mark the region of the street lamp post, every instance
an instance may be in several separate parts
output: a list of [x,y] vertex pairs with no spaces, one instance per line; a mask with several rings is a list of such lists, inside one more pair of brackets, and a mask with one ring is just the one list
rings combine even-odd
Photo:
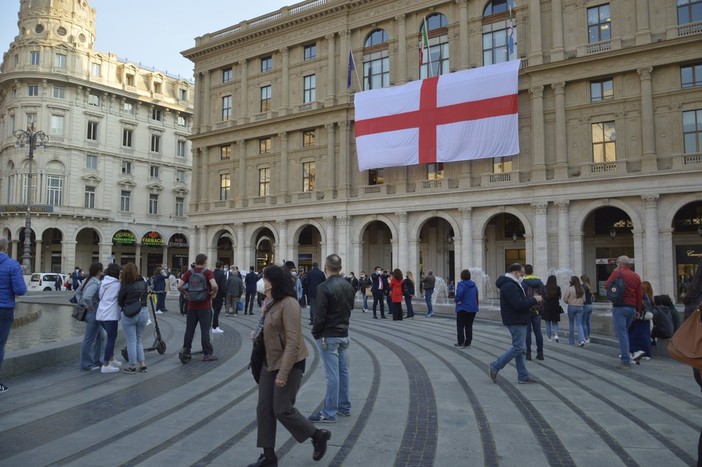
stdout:
[[15,146],[22,149],[25,145],[29,145],[29,168],[27,190],[27,204],[24,237],[24,251],[22,257],[22,266],[25,274],[31,273],[32,269],[31,262],[32,258],[31,249],[31,215],[32,193],[32,166],[34,155],[34,150],[38,147],[45,148],[49,137],[42,131],[34,131],[34,124],[26,130],[17,130],[13,133],[17,140]]

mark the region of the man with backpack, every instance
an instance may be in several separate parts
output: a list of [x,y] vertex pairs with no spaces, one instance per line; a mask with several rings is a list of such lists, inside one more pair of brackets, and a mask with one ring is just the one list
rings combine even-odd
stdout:
[[637,312],[640,312],[643,306],[643,295],[641,279],[635,272],[631,271],[632,260],[627,256],[623,255],[617,258],[617,263],[618,267],[613,271],[605,283],[605,289],[609,289],[611,284],[620,278],[623,286],[623,293],[620,286],[621,299],[617,303],[613,303],[612,310],[612,316],[616,334],[620,347],[621,362],[617,366],[618,369],[631,369],[631,362],[628,330],[636,316]]
[[186,328],[182,353],[185,356],[190,356],[192,341],[194,337],[195,329],[199,322],[201,334],[201,343],[203,354],[203,361],[213,361],[218,359],[213,354],[213,347],[210,339],[209,330],[212,323],[212,298],[217,295],[218,285],[211,270],[206,269],[207,256],[203,254],[197,254],[194,267],[183,274],[176,288],[181,292],[188,303],[186,323]]
[[[536,360],[544,360],[543,349],[543,337],[541,327],[541,323],[544,305],[543,302],[537,302],[531,309],[531,329],[528,330],[526,340],[526,360],[532,360],[531,343],[532,345],[532,329],[535,336],[537,351]],[[545,297],[545,287],[541,279],[534,275],[533,265],[527,264],[524,266],[525,276],[521,284],[528,299],[537,295]]]

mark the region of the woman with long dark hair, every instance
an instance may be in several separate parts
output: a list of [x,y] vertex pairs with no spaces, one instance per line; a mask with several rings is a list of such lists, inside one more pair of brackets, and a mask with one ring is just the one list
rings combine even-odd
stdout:
[[564,294],[563,299],[568,308],[569,328],[569,345],[575,345],[574,322],[577,326],[578,332],[579,346],[582,347],[585,345],[583,324],[582,322],[585,293],[578,276],[571,276],[570,285]]
[[86,308],[85,322],[86,326],[83,341],[81,345],[80,366],[81,370],[96,370],[101,368],[102,364],[102,355],[105,336],[105,332],[96,319],[96,313],[99,301],[99,297],[98,293],[103,272],[103,265],[98,262],[91,264],[89,268],[89,275],[76,290],[76,297],[78,304]]
[[[139,300],[141,309],[135,316],[128,317],[122,312],[121,319],[126,341],[129,360],[129,366],[122,371],[129,374],[134,374],[138,371],[144,373],[147,371],[142,340],[141,338],[148,321],[149,317],[147,306],[147,299],[148,295],[147,285],[143,278],[139,275],[138,269],[134,263],[127,263],[122,270],[121,283],[118,298],[119,306],[122,310],[127,302],[131,303]],[[137,363],[140,365],[137,371]]]
[[582,286],[585,294],[585,298],[583,306],[583,315],[582,322],[583,320],[584,340],[586,344],[590,344],[591,326],[591,320],[593,308],[592,301],[592,287],[590,279],[587,275],[581,275],[580,278],[582,282]]
[[120,289],[119,276],[121,267],[115,263],[110,263],[106,269],[99,291],[100,301],[96,315],[97,320],[106,332],[107,338],[105,346],[103,364],[101,370],[102,373],[111,373],[118,372],[122,362],[114,358],[114,349],[118,331],[118,324],[120,317],[120,308],[117,303],[118,294]]
[[257,446],[263,448],[263,452],[257,461],[247,467],[278,466],[278,461],[275,452],[276,430],[278,420],[299,443],[311,438],[313,446],[313,460],[318,461],[324,456],[331,433],[326,430],[316,429],[314,425],[296,409],[294,405],[305,368],[306,359],[309,354],[302,336],[300,308],[291,274],[288,269],[275,265],[269,265],[263,269],[264,300],[258,325],[251,335],[255,340],[262,331],[266,357],[260,373],[257,412]]
[[400,269],[397,268],[392,271],[390,283],[389,282],[390,291],[389,298],[392,306],[391,311],[393,316],[393,320],[403,320],[403,312],[401,304],[403,299],[403,275]]
[[559,342],[558,331],[558,324],[560,321],[560,316],[562,309],[560,305],[561,294],[561,290],[557,283],[557,279],[555,275],[550,275],[547,279],[545,286],[543,318],[546,328],[546,334],[549,341]]
[[413,319],[414,315],[412,299],[415,294],[415,286],[414,282],[413,275],[410,271],[406,271],[406,276],[403,282],[403,292],[405,303],[407,310],[407,319]]

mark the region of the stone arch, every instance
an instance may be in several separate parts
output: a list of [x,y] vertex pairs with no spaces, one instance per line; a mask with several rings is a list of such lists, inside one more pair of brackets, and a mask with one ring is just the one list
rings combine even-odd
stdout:
[[261,222],[256,226],[251,229],[249,236],[249,244],[256,247],[257,237],[260,232],[265,228],[269,229],[272,233],[274,238],[272,239],[276,244],[279,243],[279,233],[274,223],[268,222]]
[[300,235],[305,228],[309,226],[312,226],[316,228],[320,234],[322,242],[327,242],[325,229],[318,219],[306,219],[304,220],[297,221],[293,224],[293,228],[291,230],[290,241],[295,242],[298,240]]
[[453,230],[456,240],[460,237],[459,232],[462,236],[460,225],[456,218],[446,211],[423,211],[425,212],[420,212],[418,217],[414,218],[412,224],[408,226],[408,234],[409,238],[419,238],[421,230],[427,221],[433,218],[439,218],[447,221]]
[[524,227],[525,231],[523,236],[528,237],[533,236],[533,228],[530,217],[520,209],[518,209],[512,206],[499,206],[480,212],[480,215],[474,218],[476,227],[475,231],[480,232],[482,237],[482,235],[491,219],[495,216],[501,214],[511,214],[518,218]]
[[237,243],[237,237],[235,232],[230,227],[225,225],[226,226],[221,226],[211,234],[209,242],[209,247],[216,250],[218,245],[219,238],[223,235],[227,235],[231,240],[233,246],[236,247]]
[[362,242],[364,233],[368,225],[376,221],[384,223],[390,230],[392,238],[395,239],[399,238],[397,227],[389,216],[381,214],[374,215],[370,215],[360,218],[355,224],[350,236],[353,242]]
[[669,209],[665,209],[665,217],[662,224],[661,223],[662,228],[669,228],[673,226],[673,222],[680,209],[686,205],[695,202],[702,201],[702,191],[697,193],[684,195],[677,199],[670,205]]
[[577,215],[575,215],[570,227],[572,232],[583,232],[583,226],[588,217],[597,209],[603,207],[615,207],[620,209],[628,215],[632,222],[634,230],[643,228],[643,223],[637,210],[629,203],[616,199],[603,199],[601,200],[595,200],[586,204],[579,209]]

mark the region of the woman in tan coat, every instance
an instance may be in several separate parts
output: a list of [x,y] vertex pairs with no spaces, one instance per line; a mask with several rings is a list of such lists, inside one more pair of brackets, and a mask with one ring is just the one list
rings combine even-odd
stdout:
[[256,331],[263,332],[266,358],[260,374],[257,413],[258,430],[257,443],[264,451],[257,461],[247,467],[278,466],[275,453],[276,421],[280,421],[283,425],[298,442],[311,438],[314,449],[313,460],[318,461],[324,456],[331,433],[326,430],[316,429],[313,424],[295,408],[294,404],[305,369],[305,363],[308,353],[301,331],[301,315],[300,306],[296,296],[294,281],[288,269],[275,265],[269,265],[263,270],[264,292],[266,298],[262,306],[261,321]]

